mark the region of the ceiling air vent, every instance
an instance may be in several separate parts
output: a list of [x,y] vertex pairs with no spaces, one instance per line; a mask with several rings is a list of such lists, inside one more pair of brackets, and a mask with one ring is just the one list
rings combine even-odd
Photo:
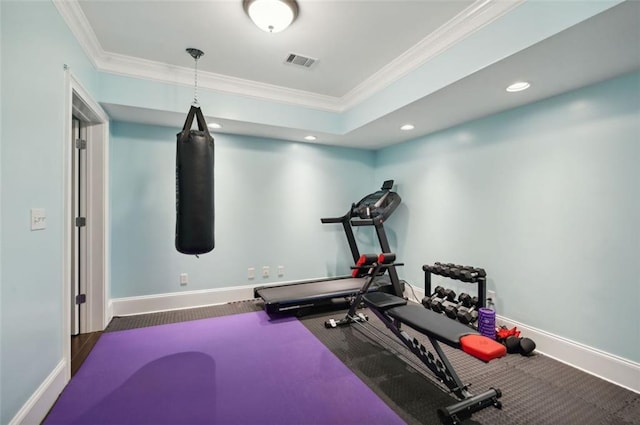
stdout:
[[286,59],[285,62],[289,64],[310,68],[318,59],[303,56],[298,54],[290,53]]

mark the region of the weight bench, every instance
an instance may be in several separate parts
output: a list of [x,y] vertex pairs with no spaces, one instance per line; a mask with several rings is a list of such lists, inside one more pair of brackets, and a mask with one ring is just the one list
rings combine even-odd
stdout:
[[[391,265],[398,266],[403,264],[394,264],[396,254],[380,254],[376,263],[370,265],[369,275],[364,285],[353,300],[346,316],[338,321],[331,319],[324,324],[329,328],[367,320],[366,316],[355,311],[362,302],[401,340],[403,344],[423,362],[461,401],[450,406],[438,409],[438,416],[443,424],[459,424],[463,420],[469,418],[473,413],[490,406],[501,408],[501,390],[493,388],[478,395],[471,394],[462,382],[440,346],[441,342],[451,347],[459,349],[486,362],[505,355],[507,348],[491,339],[483,336],[473,329],[436,312],[426,309],[420,305],[410,304],[403,298],[383,292],[367,293],[370,282],[380,270]],[[400,327],[403,324],[426,336],[435,350],[435,355],[416,339],[412,337]]]

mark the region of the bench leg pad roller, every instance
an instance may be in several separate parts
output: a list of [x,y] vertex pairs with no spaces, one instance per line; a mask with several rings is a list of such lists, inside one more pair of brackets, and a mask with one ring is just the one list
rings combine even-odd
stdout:
[[442,424],[449,425],[454,425],[461,424],[463,420],[470,418],[474,412],[476,412],[490,406],[498,408],[502,407],[501,402],[497,400],[502,396],[500,390],[492,388],[484,393],[470,397],[453,405],[443,408],[438,409],[438,415]]

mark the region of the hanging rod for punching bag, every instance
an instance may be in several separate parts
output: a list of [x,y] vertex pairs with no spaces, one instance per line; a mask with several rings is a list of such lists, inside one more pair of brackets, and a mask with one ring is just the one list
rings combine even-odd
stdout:
[[[197,255],[209,252],[214,249],[215,243],[214,221],[215,217],[214,200],[214,139],[210,134],[198,101],[197,81],[198,73],[197,65],[198,59],[204,55],[200,49],[189,48],[185,50],[195,59],[195,72],[194,99],[187,116],[182,131],[177,134],[176,177],[176,217],[175,246],[178,251],[185,254]],[[191,130],[194,116],[197,120],[198,130]]]

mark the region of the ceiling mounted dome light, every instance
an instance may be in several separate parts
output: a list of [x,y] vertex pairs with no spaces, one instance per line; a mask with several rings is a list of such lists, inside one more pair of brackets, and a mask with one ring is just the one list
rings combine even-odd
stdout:
[[246,13],[259,28],[267,32],[276,33],[284,30],[294,21],[298,14],[298,6],[296,0],[243,0],[243,7]]

